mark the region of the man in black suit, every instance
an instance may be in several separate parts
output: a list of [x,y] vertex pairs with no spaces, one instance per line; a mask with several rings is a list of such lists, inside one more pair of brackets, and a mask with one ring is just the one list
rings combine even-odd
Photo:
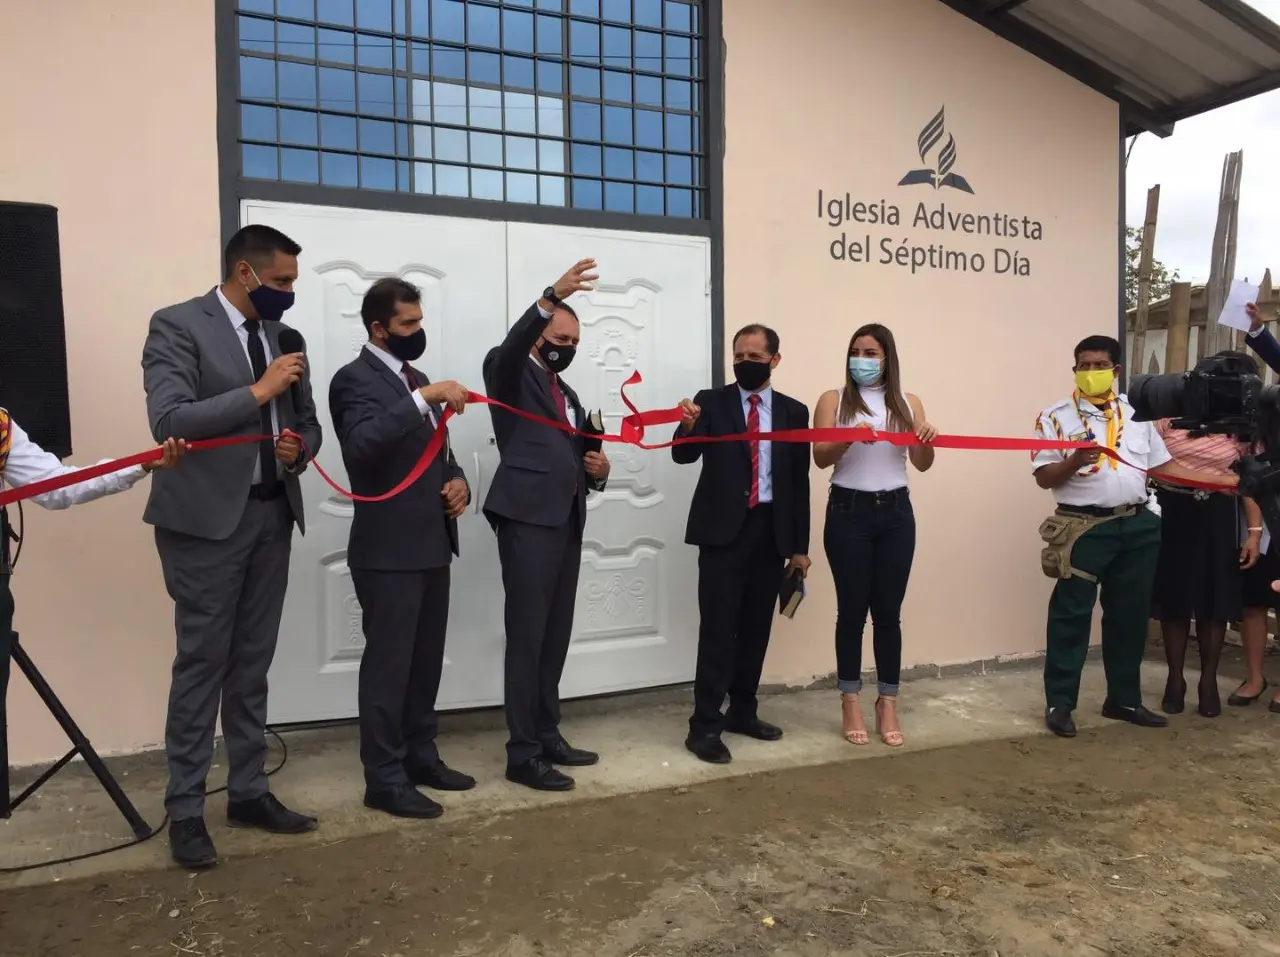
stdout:
[[[575,781],[554,766],[593,766],[599,755],[569,746],[560,732],[559,684],[569,649],[579,572],[587,490],[603,490],[610,466],[603,452],[585,452],[583,438],[490,407],[501,460],[483,508],[497,534],[505,594],[505,708],[509,732],[506,778],[536,790],[561,791],[573,789]],[[487,394],[513,407],[576,427],[582,427],[586,414],[575,393],[558,375],[571,363],[581,334],[577,314],[563,301],[578,291],[591,289],[595,261],[581,260],[537,300],[511,328],[504,342],[488,354],[482,366]]]
[[[438,724],[435,703],[442,672],[449,604],[451,559],[458,554],[457,518],[470,501],[470,490],[446,440],[443,448],[421,477],[401,493],[382,502],[356,502],[346,558],[361,608],[366,642],[359,675],[360,748],[366,783],[365,806],[405,818],[437,818],[442,807],[415,789],[415,784],[449,792],[471,789],[475,779],[447,766],[439,757],[435,741]],[[374,282],[363,299],[361,314],[370,339],[357,358],[339,370],[331,381],[329,407],[353,492],[369,497],[386,493],[409,474],[439,426],[444,404],[461,414],[468,391],[453,380],[433,384],[409,364],[424,353],[426,341],[419,289],[402,279],[388,278]]]
[[[766,741],[779,740],[783,730],[757,717],[757,693],[784,570],[799,567],[807,575],[810,528],[810,449],[806,443],[732,442],[673,445],[672,459],[679,464],[703,463],[690,511],[685,542],[699,547],[699,640],[694,693],[695,705],[685,746],[701,760],[718,764],[729,763],[732,755],[720,738],[724,730]],[[725,435],[807,428],[810,415],[805,404],[771,389],[771,374],[781,360],[778,333],[757,323],[741,329],[734,339],[733,368],[735,384],[703,391],[681,402],[683,416],[675,437]],[[727,714],[720,713],[726,696],[730,699]]]

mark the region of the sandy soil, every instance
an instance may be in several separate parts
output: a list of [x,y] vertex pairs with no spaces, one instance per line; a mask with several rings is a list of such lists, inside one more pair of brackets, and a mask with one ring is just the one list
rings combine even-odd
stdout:
[[11,955],[182,957],[325,955],[340,957],[763,957],[1015,957],[1203,957],[1280,954],[1280,828],[1276,755],[1280,718],[1255,707],[1211,721],[1185,715],[1166,733],[1112,726],[1070,742],[1037,738],[770,774],[487,820],[415,825],[399,833],[233,861],[200,876],[173,871],[52,885],[0,894],[0,953]]

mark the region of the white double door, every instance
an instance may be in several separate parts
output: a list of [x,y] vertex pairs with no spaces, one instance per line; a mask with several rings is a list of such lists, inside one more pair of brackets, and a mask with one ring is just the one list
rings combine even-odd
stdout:
[[[597,258],[602,276],[595,290],[574,297],[583,327],[576,361],[565,375],[588,409],[601,408],[613,433],[626,412],[619,389],[631,372],[642,371],[645,383],[628,391],[639,407],[667,406],[709,384],[711,375],[709,248],[704,239],[246,201],[241,222],[271,225],[303,246],[296,304],[287,318],[306,338],[313,388],[325,439],[318,463],[341,486],[347,481],[328,409],[328,383],[337,369],[357,356],[366,339],[359,308],[366,289],[382,276],[400,276],[421,288],[428,346],[418,366],[434,380],[454,379],[482,393],[481,361],[543,289],[580,258]],[[612,472],[608,488],[589,501],[572,645],[560,691],[565,698],[688,681],[693,677],[697,635],[696,550],[682,543],[697,467],[677,467],[667,454],[611,444]],[[271,680],[270,721],[288,723],[352,717],[357,713],[357,677],[364,640],[360,611],[345,559],[353,506],[309,468],[302,479],[308,534],[294,537],[288,595]],[[459,521],[461,557],[453,563],[448,638],[438,706],[446,710],[502,703],[503,595],[495,536],[480,510],[499,460],[489,411],[477,404],[450,422],[451,444],[473,490],[473,505]]]

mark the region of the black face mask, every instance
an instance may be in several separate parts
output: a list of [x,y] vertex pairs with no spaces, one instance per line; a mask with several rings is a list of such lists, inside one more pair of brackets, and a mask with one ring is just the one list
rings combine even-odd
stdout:
[[406,335],[400,335],[389,333],[386,342],[387,351],[393,356],[403,362],[411,362],[417,359],[424,353],[426,346],[426,330],[420,328],[416,332]]
[[576,347],[572,345],[560,345],[545,340],[538,348],[539,355],[548,369],[557,374],[563,372],[573,361],[576,351]]
[[753,392],[759,389],[769,380],[772,370],[771,361],[743,361],[733,364],[733,372],[738,385],[746,391]]

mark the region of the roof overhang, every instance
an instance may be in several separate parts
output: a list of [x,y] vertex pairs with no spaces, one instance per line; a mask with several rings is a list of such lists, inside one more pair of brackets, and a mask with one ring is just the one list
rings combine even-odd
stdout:
[[1170,135],[1176,122],[1280,87],[1280,26],[1241,0],[940,0],[948,6],[1118,103],[1126,136],[1148,131],[1163,137]]

